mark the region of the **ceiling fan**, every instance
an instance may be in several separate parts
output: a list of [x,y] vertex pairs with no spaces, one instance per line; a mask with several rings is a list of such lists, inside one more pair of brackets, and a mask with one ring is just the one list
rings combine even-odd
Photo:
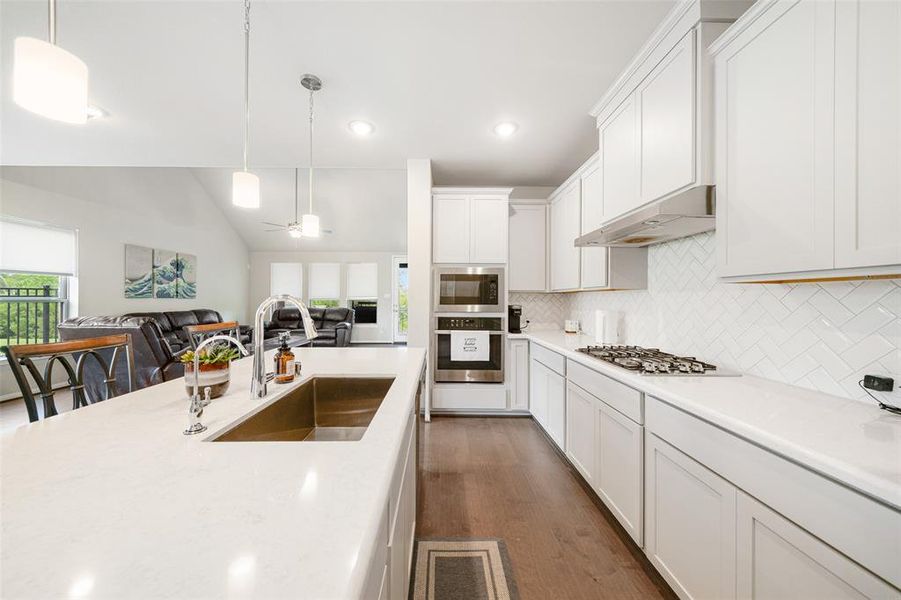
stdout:
[[306,74],[301,77],[301,85],[309,91],[309,151],[310,155],[309,172],[309,212],[298,219],[299,208],[298,181],[299,170],[295,167],[295,211],[294,220],[285,225],[264,222],[263,224],[273,226],[278,229],[265,230],[269,232],[287,231],[292,238],[319,238],[321,233],[332,234],[333,230],[321,229],[318,215],[313,214],[313,94],[322,88],[322,82],[316,75]]
[[[299,186],[299,169],[295,168],[294,188],[295,192],[295,209],[294,220],[285,225],[268,222],[263,222],[264,225],[268,225],[275,228],[264,230],[267,232],[283,232],[287,231],[292,238],[313,237],[318,237],[318,235],[304,235],[303,221],[299,219],[299,198],[298,194]],[[317,233],[332,234],[333,230],[319,228]],[[305,218],[310,215],[304,215]]]

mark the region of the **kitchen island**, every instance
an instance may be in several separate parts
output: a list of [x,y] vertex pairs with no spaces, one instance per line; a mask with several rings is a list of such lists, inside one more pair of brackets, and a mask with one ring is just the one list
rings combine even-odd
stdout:
[[[294,350],[304,369],[296,382],[282,386],[270,384],[267,398],[250,399],[251,357],[234,362],[229,392],[206,407],[201,419],[209,430],[196,436],[182,435],[188,420],[188,398],[181,378],[22,427],[5,435],[0,443],[2,597],[14,598],[221,598],[225,597],[360,598],[378,592],[383,583],[386,520],[393,510],[388,504],[411,421],[424,362],[424,350],[409,348],[320,348]],[[394,381],[361,440],[333,442],[210,442],[238,422],[278,400],[291,390],[314,377],[394,377]]]

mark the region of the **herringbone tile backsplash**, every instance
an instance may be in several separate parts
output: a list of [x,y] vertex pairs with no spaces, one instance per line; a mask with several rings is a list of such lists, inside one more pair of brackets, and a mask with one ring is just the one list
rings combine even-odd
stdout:
[[693,356],[748,373],[849,398],[867,399],[857,383],[865,373],[888,375],[901,380],[901,280],[782,284],[727,284],[716,281],[715,235],[706,233],[649,248],[649,290],[634,292],[585,292],[561,296],[572,318],[580,320],[584,329],[592,334],[595,309],[621,310],[625,315],[625,343],[661,348],[666,351]]

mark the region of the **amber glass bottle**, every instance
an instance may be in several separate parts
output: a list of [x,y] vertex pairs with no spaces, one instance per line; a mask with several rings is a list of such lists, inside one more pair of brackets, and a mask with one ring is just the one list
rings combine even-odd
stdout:
[[280,384],[289,383],[293,381],[295,377],[295,356],[288,345],[289,334],[283,333],[280,337],[281,344],[274,358],[275,366],[275,372],[274,381]]

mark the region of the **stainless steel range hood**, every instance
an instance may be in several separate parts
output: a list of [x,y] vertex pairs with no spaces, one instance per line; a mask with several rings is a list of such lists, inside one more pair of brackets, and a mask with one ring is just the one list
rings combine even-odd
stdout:
[[575,246],[580,247],[602,246],[613,247],[638,247],[647,246],[715,229],[715,186],[698,186],[671,197],[659,200],[632,213],[628,214],[576,239]]

